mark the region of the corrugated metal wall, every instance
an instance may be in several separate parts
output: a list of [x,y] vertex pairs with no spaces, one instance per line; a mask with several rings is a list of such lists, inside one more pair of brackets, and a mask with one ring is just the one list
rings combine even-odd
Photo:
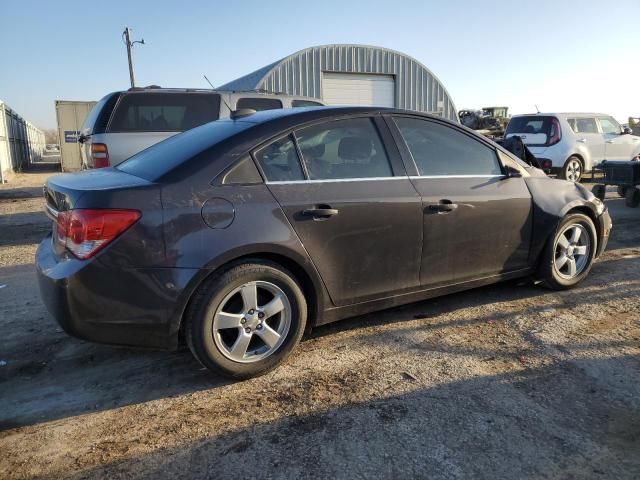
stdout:
[[[458,121],[456,108],[448,93],[437,77],[418,61],[402,53],[382,48],[358,45],[326,45],[303,50],[287,57],[274,65],[253,88],[276,92],[322,98],[322,72],[362,73],[394,75],[396,86],[396,107],[413,110],[435,113],[454,121]],[[222,88],[233,87],[235,82],[231,82]]]
[[45,145],[45,137],[43,132],[0,101],[0,181],[4,181],[9,173],[20,171],[28,167],[30,163],[36,162],[41,159]]

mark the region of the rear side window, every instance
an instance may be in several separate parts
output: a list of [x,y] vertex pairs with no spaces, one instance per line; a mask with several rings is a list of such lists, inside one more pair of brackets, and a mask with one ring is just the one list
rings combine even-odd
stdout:
[[394,120],[399,129],[416,164],[420,176],[455,176],[459,175],[488,176],[502,175],[495,151],[484,144],[453,128],[434,122],[411,118],[397,117]]
[[294,99],[293,101],[292,99],[292,106],[293,108],[300,107],[306,107],[323,106],[321,103],[308,100],[298,100]]
[[303,173],[295,145],[291,136],[287,136],[276,141],[258,151],[255,156],[263,171],[267,180],[272,182],[277,181],[295,181],[304,179]]
[[258,111],[277,109],[282,109],[282,103],[279,99],[271,98],[255,98],[247,97],[245,98],[241,98],[237,101],[236,105],[236,109],[252,109]]
[[591,133],[595,134],[599,133],[595,119],[596,118],[587,117],[585,118],[579,118],[571,119],[570,125],[572,125],[572,129],[577,133]]
[[393,175],[388,157],[373,121],[369,118],[356,118],[330,122],[306,128],[295,132],[309,176],[311,180],[389,177]]
[[124,96],[118,104],[109,128],[109,132],[169,132],[184,131],[215,120],[219,118],[220,97],[216,94],[192,93],[132,93]]

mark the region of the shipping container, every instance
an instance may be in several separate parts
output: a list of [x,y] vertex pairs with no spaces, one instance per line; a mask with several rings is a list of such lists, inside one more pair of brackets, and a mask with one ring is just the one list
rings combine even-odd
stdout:
[[0,101],[0,182],[4,183],[13,172],[20,172],[41,159],[45,144],[45,137],[43,132],[7,106],[4,102]]
[[81,151],[81,145],[78,141],[78,137],[82,126],[89,112],[97,102],[95,101],[76,101],[56,100],[55,104],[58,130],[60,142],[60,150],[62,170],[66,172],[73,171],[77,171],[82,169]]

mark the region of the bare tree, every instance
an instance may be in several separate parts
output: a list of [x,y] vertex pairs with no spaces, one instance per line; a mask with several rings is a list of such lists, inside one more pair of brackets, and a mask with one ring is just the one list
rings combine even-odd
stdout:
[[43,130],[45,137],[45,143],[48,144],[58,144],[60,143],[57,129],[47,129]]

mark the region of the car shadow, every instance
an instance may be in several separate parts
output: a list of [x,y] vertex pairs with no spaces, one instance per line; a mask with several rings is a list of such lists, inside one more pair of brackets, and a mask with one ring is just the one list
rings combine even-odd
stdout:
[[[336,478],[421,478],[440,479],[463,478],[489,479],[502,478],[636,478],[640,468],[640,459],[637,455],[640,430],[639,386],[637,382],[619,382],[619,378],[633,378],[640,366],[638,358],[630,354],[605,358],[584,358],[516,372],[475,377],[427,386],[414,379],[399,377],[391,392],[381,395],[372,394],[364,400],[356,396],[348,383],[338,386],[310,378],[305,396],[326,398],[326,392],[331,391],[327,406],[298,414],[287,414],[287,397],[242,399],[247,410],[275,409],[281,413],[275,420],[263,421],[258,413],[238,428],[216,423],[216,417],[207,415],[207,405],[198,408],[199,428],[196,438],[184,434],[172,437],[171,445],[148,452],[124,455],[108,453],[101,457],[101,465],[63,472],[71,478]],[[163,434],[171,429],[172,420],[168,418],[159,432],[150,431],[145,441],[153,445],[163,441]],[[127,437],[110,438],[109,452],[129,450]],[[366,371],[349,379],[355,383],[379,372]],[[615,380],[605,374],[616,372]]]

